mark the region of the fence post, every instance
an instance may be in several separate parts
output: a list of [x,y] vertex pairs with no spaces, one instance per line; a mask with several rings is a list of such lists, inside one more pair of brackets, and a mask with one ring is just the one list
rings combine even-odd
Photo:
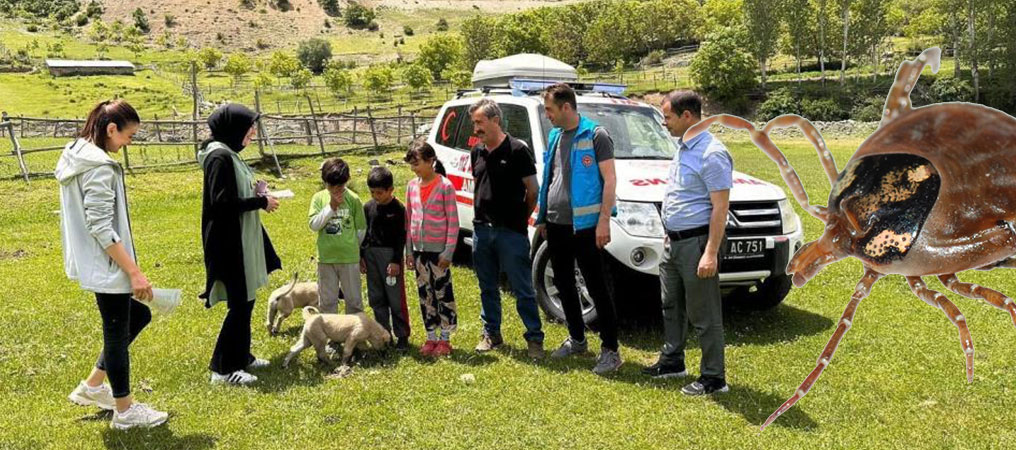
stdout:
[[20,130],[21,138],[25,138],[25,120],[23,115],[21,115],[20,118]]
[[352,136],[352,144],[356,146],[357,130],[357,123],[358,107],[354,106],[352,114],[353,119]]
[[193,104],[192,117],[192,137],[194,144],[195,156],[198,152],[200,143],[198,142],[197,127],[197,123],[199,114],[198,105],[198,99],[197,74],[196,62],[191,61],[191,83]]
[[417,131],[416,122],[415,111],[410,111],[411,129],[411,133],[413,141],[417,140],[416,129]]
[[397,119],[396,117],[397,122],[397,126],[396,143],[401,145],[402,131],[402,121],[403,109],[401,104],[398,107]]
[[380,151],[377,134],[375,127],[374,118],[372,117],[371,108],[369,104],[367,107],[367,112],[368,124],[369,124],[373,140],[375,151]]
[[18,141],[13,129],[13,124],[9,119],[5,112],[3,115],[3,121],[0,125],[0,127],[7,127],[9,136],[13,146],[13,153],[16,155],[23,178],[26,183],[29,183],[29,173]]
[[306,95],[307,99],[314,125],[315,130],[317,133],[320,149],[322,156],[326,155],[321,129],[318,121],[316,115],[312,100],[309,94]]
[[159,119],[157,114],[155,114],[154,117],[154,122],[156,133],[157,141],[161,143],[162,142],[161,131],[159,123]]
[[255,107],[259,117],[257,121],[258,131],[258,139],[259,151],[263,159],[267,159],[264,153],[264,141],[267,140],[272,152],[272,156],[275,166],[277,176],[283,177],[281,169],[274,146],[269,137],[261,116],[261,109],[259,89],[255,89]]

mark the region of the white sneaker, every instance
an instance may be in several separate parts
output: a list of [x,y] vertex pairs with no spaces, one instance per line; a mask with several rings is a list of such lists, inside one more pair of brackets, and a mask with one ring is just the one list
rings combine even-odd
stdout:
[[247,385],[254,383],[259,378],[243,370],[238,370],[225,375],[214,372],[211,375],[211,384],[218,384]]
[[77,387],[69,394],[68,399],[74,403],[81,406],[96,406],[104,410],[113,410],[115,406],[115,401],[112,394],[111,389],[108,385],[103,384],[95,388],[90,387],[82,380]]
[[263,359],[259,358],[255,358],[255,360],[248,365],[246,369],[259,369],[266,368],[270,366],[270,361]]
[[134,402],[128,409],[123,412],[115,411],[111,422],[111,428],[119,430],[124,430],[136,427],[148,428],[157,426],[166,422],[168,418],[168,413],[156,410],[143,403]]

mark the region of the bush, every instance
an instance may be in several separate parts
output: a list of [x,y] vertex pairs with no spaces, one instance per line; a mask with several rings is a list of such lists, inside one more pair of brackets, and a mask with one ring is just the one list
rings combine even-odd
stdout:
[[449,30],[449,25],[446,19],[444,18],[439,18],[439,19],[436,23],[436,30],[440,32],[444,32]]
[[[374,21],[376,15],[373,9],[363,5],[354,1],[350,1],[347,7],[344,15],[344,19],[347,26],[351,28],[358,29],[369,28],[371,24],[377,25]],[[373,32],[378,28],[374,28]]]
[[165,14],[164,19],[165,27],[170,28],[176,25],[177,23],[176,18],[174,15],[170,14]]
[[780,88],[768,94],[766,100],[759,105],[756,114],[756,120],[766,122],[782,114],[801,114],[801,104],[789,88]]
[[755,77],[757,66],[755,60],[741,49],[740,43],[743,42],[743,30],[727,29],[711,36],[701,47],[692,60],[690,67],[690,72],[693,79],[706,93],[721,99],[729,99],[739,96],[755,88],[757,81]]
[[34,33],[38,32],[39,30],[38,26],[35,24],[31,24],[26,27],[27,32]]
[[297,55],[302,65],[310,70],[315,74],[321,74],[324,70],[332,56],[332,50],[329,42],[320,38],[315,38],[300,42],[298,46]]
[[657,65],[661,64],[666,56],[666,51],[661,49],[657,49],[650,52],[640,61],[639,65],[644,67],[648,66]]
[[290,79],[290,83],[293,88],[299,90],[306,88],[309,84],[311,80],[313,75],[307,68],[302,68],[293,73]]
[[372,20],[367,26],[366,29],[369,31],[375,32],[379,30],[379,24],[375,21]]
[[324,72],[323,77],[325,84],[332,93],[337,97],[344,97],[350,93],[353,85],[353,78],[351,73],[344,68],[345,64],[341,62],[332,62]]
[[96,19],[100,19],[103,13],[103,8],[101,4],[96,0],[91,0],[86,8],[85,13],[89,18]]
[[801,101],[801,115],[806,118],[812,121],[835,121],[848,119],[847,114],[834,99],[828,98],[820,99],[805,99]]
[[326,14],[333,17],[339,17],[341,14],[341,12],[338,0],[318,0],[319,4]]
[[930,88],[930,96],[936,102],[968,102],[973,100],[973,90],[969,83],[965,80],[951,77],[945,77],[939,76],[932,84]]
[[406,36],[413,36],[414,32],[413,28],[407,25],[403,27],[403,34]]
[[270,73],[278,78],[288,77],[300,69],[300,64],[298,60],[289,54],[281,50],[273,53],[270,58],[268,65],[268,69]]
[[134,26],[139,30],[147,34],[150,30],[150,27],[147,16],[141,8],[136,8],[132,15],[134,20]]
[[882,117],[885,100],[885,98],[880,96],[870,96],[855,103],[851,110],[850,115],[850,119],[857,121],[871,122],[880,121]]
[[471,83],[472,73],[465,70],[459,70],[449,69],[441,73],[442,79],[447,80],[454,88],[468,88]]
[[234,86],[246,74],[252,69],[252,60],[244,53],[234,53],[228,57],[224,66],[224,71],[233,77]]
[[88,24],[89,22],[89,17],[85,14],[79,14],[75,19],[75,23],[78,27],[82,27]]

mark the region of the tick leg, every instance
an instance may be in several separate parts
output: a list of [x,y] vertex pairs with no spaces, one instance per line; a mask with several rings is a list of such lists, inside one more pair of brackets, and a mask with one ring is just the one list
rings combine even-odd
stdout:
[[887,97],[884,107],[883,116],[879,126],[881,128],[901,115],[909,112],[912,108],[910,94],[925,66],[930,66],[933,73],[937,73],[940,65],[941,50],[937,46],[925,50],[914,60],[902,62],[899,68],[894,82]]
[[687,130],[683,139],[686,141],[707,130],[714,122],[729,128],[748,131],[753,142],[762,150],[779,166],[782,177],[803,209],[826,224],[828,213],[825,207],[811,205],[799,177],[782,152],[771,140],[765,132],[757,130],[751,123],[740,117],[724,114],[720,114],[704,119]]
[[966,358],[966,370],[968,382],[973,382],[973,362],[974,351],[972,342],[965,318],[954,304],[950,301],[942,294],[936,291],[927,288],[923,281],[920,277],[905,277],[915,295],[923,301],[942,310],[953,324],[958,328],[961,345]]
[[939,275],[939,280],[950,290],[965,297],[985,300],[992,305],[1009,313],[1015,326],[1016,324],[1016,301],[999,292],[976,284],[963,282],[958,279],[955,274]]
[[812,144],[815,148],[822,164],[830,181],[830,186],[834,185],[838,177],[838,173],[833,156],[826,145],[823,138],[820,133],[811,122],[800,116],[793,114],[786,114],[774,118],[767,123],[763,129],[763,133],[767,135],[772,129],[787,128],[796,126],[801,129],[805,136]]
[[807,393],[823,371],[828,365],[839,343],[852,324],[853,317],[859,302],[869,294],[871,286],[884,275],[867,268],[865,273],[859,281],[851,298],[832,336],[819,357],[816,366],[801,384],[792,396],[770,415],[761,427],[760,431],[764,429],[790,408]]

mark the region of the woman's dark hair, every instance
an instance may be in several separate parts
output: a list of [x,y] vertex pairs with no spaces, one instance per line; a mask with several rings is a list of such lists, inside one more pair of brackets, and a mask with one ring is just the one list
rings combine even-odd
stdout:
[[394,178],[392,172],[388,169],[382,166],[379,166],[372,168],[368,175],[367,184],[369,189],[389,189],[394,187]]
[[446,171],[441,161],[437,159],[436,153],[433,147],[422,138],[419,138],[410,144],[409,148],[405,156],[404,161],[408,163],[419,160],[420,161],[435,161],[435,171],[442,176],[446,176]]
[[337,186],[346,184],[350,178],[350,167],[340,158],[332,158],[325,161],[321,167],[321,177],[324,182],[331,186]]
[[136,110],[128,103],[120,98],[112,101],[104,101],[95,106],[89,114],[79,136],[91,142],[98,147],[105,151],[108,137],[107,128],[110,123],[116,124],[117,130],[122,131],[130,124],[140,124],[141,120]]

